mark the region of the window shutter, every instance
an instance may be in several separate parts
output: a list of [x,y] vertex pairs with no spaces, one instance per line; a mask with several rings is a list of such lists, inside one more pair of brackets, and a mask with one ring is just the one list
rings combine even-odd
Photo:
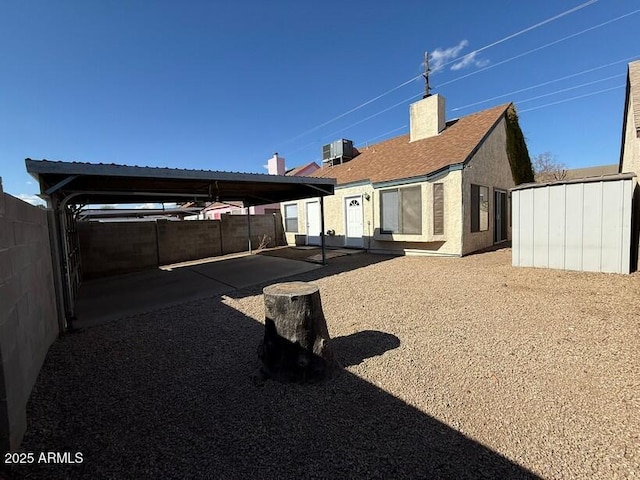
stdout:
[[444,235],[444,189],[442,183],[435,183],[433,186],[433,231],[434,235]]

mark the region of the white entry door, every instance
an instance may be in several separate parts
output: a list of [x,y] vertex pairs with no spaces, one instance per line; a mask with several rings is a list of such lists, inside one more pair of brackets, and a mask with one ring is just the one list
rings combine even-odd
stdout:
[[363,235],[363,214],[362,195],[346,197],[344,198],[345,206],[346,231],[345,240],[345,246],[361,248],[364,246]]
[[320,204],[318,200],[306,202],[306,221],[307,245],[320,245],[321,241],[320,235],[321,233],[321,221]]

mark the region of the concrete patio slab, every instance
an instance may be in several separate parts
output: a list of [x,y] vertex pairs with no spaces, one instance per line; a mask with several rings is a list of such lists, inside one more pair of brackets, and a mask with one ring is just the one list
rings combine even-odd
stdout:
[[307,272],[321,267],[311,263],[275,257],[248,255],[243,257],[223,258],[200,263],[191,262],[184,266],[174,266],[148,271],[111,277],[84,282],[79,292],[74,327],[85,328],[127,316],[135,315],[196,299],[219,295],[238,289]]

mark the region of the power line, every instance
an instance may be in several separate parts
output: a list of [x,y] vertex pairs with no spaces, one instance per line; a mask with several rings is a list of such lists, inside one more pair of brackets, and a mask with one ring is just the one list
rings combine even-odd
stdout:
[[327,138],[332,137],[346,130],[378,116],[392,109],[402,105],[411,100],[418,97],[422,97],[422,93],[420,93],[407,98],[399,102],[376,113],[365,118],[340,129],[324,136],[323,138]]
[[406,124],[400,127],[393,129],[379,135],[370,138],[364,141],[357,145],[355,146],[358,147],[363,146],[367,147],[369,143],[370,142],[379,138],[384,137],[399,130],[401,130],[406,128],[409,126]]
[[306,131],[282,143],[284,144],[289,143],[298,139],[321,128],[342,118],[358,110],[403,87],[422,77],[422,73],[387,91],[353,108],[352,109]]
[[580,88],[602,82],[607,81],[612,79],[626,76],[626,74],[617,74],[619,75],[610,76],[602,79],[589,82],[579,85],[566,88],[549,93],[543,94],[523,100],[516,101],[515,103],[520,104],[551,96]]
[[621,63],[627,63],[640,57],[640,55],[634,55],[634,56],[623,59],[576,73],[527,87],[489,98],[451,109],[451,111],[456,111],[465,109],[470,107],[475,106],[519,93],[520,93],[565,80],[589,73]]
[[620,85],[605,89],[578,96],[572,97],[554,102],[545,104],[539,106],[533,107],[523,110],[518,110],[519,114],[532,111],[559,104],[564,103],[578,99],[584,98],[599,94],[618,89],[622,88],[626,85]]
[[[422,77],[422,74],[415,76],[395,87],[355,107],[312,128],[305,131],[300,134],[281,143],[281,145],[289,143],[309,134],[354,112],[405,86]],[[472,54],[486,50],[494,46],[505,42],[516,37],[546,24],[573,13],[592,4],[599,0],[590,0],[582,4],[556,15],[536,24],[526,28],[492,43],[478,49],[470,53]],[[444,65],[447,65],[456,60],[451,60],[453,61]]]
[[442,87],[485,71],[507,63],[517,59],[567,40],[601,27],[622,19],[640,12],[640,8],[636,10],[628,13],[602,23],[588,28],[579,32],[566,36],[562,38],[525,52],[510,58],[469,73],[438,85],[438,87]]
[[[597,2],[599,0],[590,0],[571,9],[549,18],[532,26],[526,28],[492,43],[471,52],[462,56],[463,57],[474,55],[511,39],[535,29],[539,27],[552,22],[565,16],[573,13]],[[455,63],[460,57],[458,57],[439,66],[442,67]]]

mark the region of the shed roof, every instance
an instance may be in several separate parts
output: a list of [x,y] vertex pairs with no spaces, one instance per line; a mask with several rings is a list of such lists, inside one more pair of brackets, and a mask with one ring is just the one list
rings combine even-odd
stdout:
[[559,180],[557,181],[537,183],[527,183],[518,185],[510,189],[510,191],[521,190],[536,188],[559,185],[587,183],[606,182],[624,180],[631,180],[637,176],[633,173],[617,173],[619,174],[614,174],[581,178]]
[[265,204],[334,194],[335,179],[325,178],[296,177],[246,173],[133,166],[110,164],[98,164],[26,159],[26,170],[39,182],[42,196],[49,197],[54,195],[71,199],[69,203],[86,204],[155,202],[183,202],[191,200],[230,201],[240,201],[247,206]]
[[505,104],[447,122],[446,127],[439,135],[410,143],[408,134],[393,138],[362,149],[357,157],[345,163],[330,167],[325,167],[311,174],[312,177],[336,178],[338,185],[367,180],[373,183],[424,176],[440,171],[450,166],[463,163],[470,158],[482,142],[503,116],[511,104]]

